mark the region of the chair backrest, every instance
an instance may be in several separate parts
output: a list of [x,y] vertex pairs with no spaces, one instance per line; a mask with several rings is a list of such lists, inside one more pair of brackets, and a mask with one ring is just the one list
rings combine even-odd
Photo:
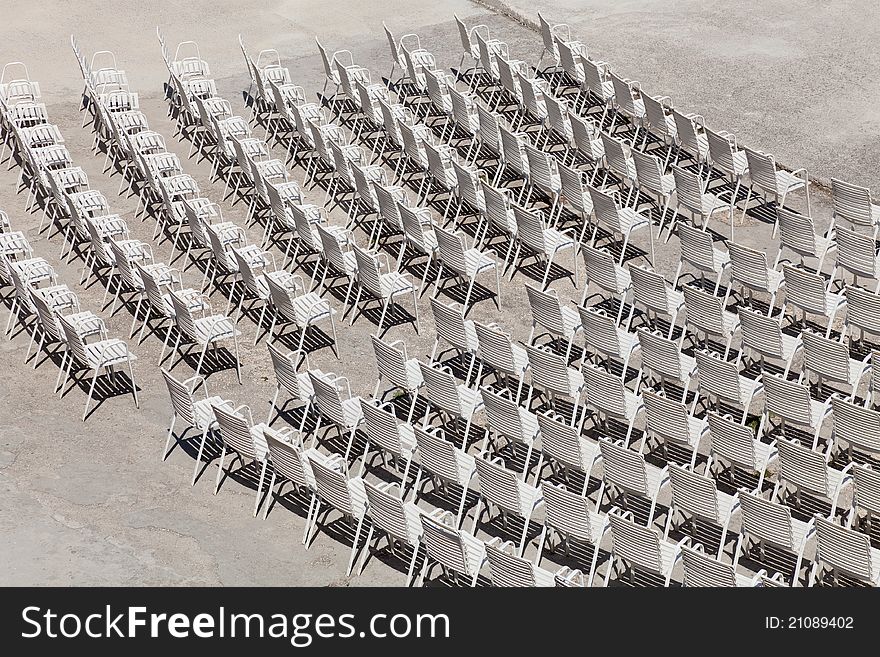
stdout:
[[587,498],[570,491],[565,486],[547,482],[542,487],[545,504],[545,524],[559,531],[568,537],[597,546],[603,537],[594,535],[591,519],[591,514],[593,503]]
[[739,494],[742,516],[742,530],[752,536],[789,550],[795,550],[798,546],[794,546],[793,526],[791,512],[787,506],[769,501],[757,494],[741,488]]
[[486,543],[486,556],[489,564],[492,584],[497,587],[533,587],[537,586],[535,575],[535,566],[528,560],[515,554],[515,547],[512,542],[507,541],[500,545]]
[[430,302],[437,335],[461,352],[468,352],[470,347],[465,326],[464,310],[456,305],[448,305],[436,298],[431,298]]
[[511,202],[507,190],[494,187],[485,182],[481,182],[481,187],[486,206],[486,215],[487,219],[492,226],[506,233],[510,231],[508,220],[509,212],[511,212]]
[[705,350],[699,349],[694,354],[699,380],[699,388],[702,393],[714,396],[734,404],[741,405],[747,404],[749,400],[744,397],[737,365]]
[[865,235],[846,227],[841,226],[836,228],[835,235],[837,246],[837,265],[855,276],[868,277],[870,283],[876,284],[880,276],[880,260],[878,256],[876,243],[872,235]]
[[495,114],[481,104],[477,104],[477,110],[479,129],[479,141],[481,146],[496,154],[500,154],[502,149],[500,128],[500,124]]
[[611,255],[605,250],[586,245],[581,245],[586,271],[587,281],[595,284],[615,296],[624,295],[628,288],[621,285],[618,273],[618,267]]
[[479,478],[479,488],[481,496],[491,503],[504,510],[518,515],[522,514],[520,494],[517,474],[503,465],[499,459],[491,459],[484,457],[479,457],[474,460]]
[[673,109],[672,113],[678,139],[681,146],[684,150],[702,160],[705,154],[701,152],[700,144],[697,133],[697,129],[694,120],[677,109]]
[[[543,96],[550,128],[558,135],[565,139],[566,143],[570,141],[570,127],[568,115],[568,105],[567,101],[557,98],[553,95],[548,93]],[[565,50],[570,53],[570,49],[564,45]],[[573,57],[571,62],[574,63]]]
[[776,209],[780,241],[780,248],[785,247],[802,256],[813,257],[822,256],[818,252],[815,227],[812,218],[781,206]]
[[724,519],[720,517],[718,506],[718,493],[714,479],[696,473],[689,469],[670,462],[668,467],[672,492],[673,506],[677,509],[691,515],[717,523],[723,523]]
[[314,391],[316,404],[319,412],[324,418],[338,426],[346,426],[346,415],[342,407],[342,399],[340,390],[327,374],[309,370],[308,375]]
[[766,252],[750,248],[728,240],[727,245],[730,257],[731,267],[731,279],[749,288],[771,293],[770,286]]
[[531,443],[535,437],[534,432],[527,432],[522,422],[521,413],[528,413],[512,400],[510,391],[496,392],[487,387],[481,387],[480,392],[484,405],[489,429],[497,434],[519,442]]
[[364,420],[364,429],[371,443],[375,443],[384,450],[400,457],[403,453],[397,419],[390,407],[378,400],[361,398],[360,402]]
[[464,238],[461,234],[449,232],[439,226],[435,226],[434,230],[437,240],[440,258],[443,264],[456,273],[462,276],[467,276],[467,266],[465,253],[466,249]]
[[880,412],[862,406],[836,396],[831,396],[831,403],[833,414],[834,437],[835,441],[843,440],[849,445],[875,456],[880,455]]
[[531,372],[532,384],[544,390],[577,400],[580,392],[573,386],[572,375],[575,371],[569,368],[564,356],[555,353],[546,348],[531,345],[527,345],[526,350]]
[[380,262],[377,254],[365,250],[353,244],[352,249],[354,252],[357,265],[357,279],[359,284],[376,298],[383,298],[383,288],[381,284],[381,277]]
[[642,92],[641,97],[644,103],[648,126],[650,126],[651,132],[663,138],[666,140],[672,136],[669,125],[667,121],[666,106],[664,102],[671,108],[671,101],[668,99],[659,99]]
[[453,119],[458,129],[465,130],[473,136],[478,130],[478,125],[474,126],[473,120],[476,115],[473,99],[468,95],[455,89],[451,84],[447,88],[450,98],[452,109]]
[[[698,175],[691,171],[683,169],[673,164],[672,169],[676,188],[676,192],[679,206],[685,206],[687,210],[703,218],[703,185]],[[679,229],[685,225],[679,222]]]
[[534,326],[539,326],[545,329],[554,336],[566,336],[567,332],[561,304],[555,289],[549,289],[545,292],[526,283],[526,289]]
[[421,525],[412,531],[408,522],[403,499],[389,490],[371,482],[365,481],[364,487],[369,507],[369,516],[373,523],[380,529],[395,538],[413,544],[421,534]]
[[525,149],[529,167],[530,182],[538,187],[548,193],[554,193],[554,183],[553,181],[556,168],[555,164],[556,160],[552,155],[530,144],[526,144]]
[[828,315],[833,309],[828,308],[826,294],[826,284],[824,278],[819,274],[807,271],[799,267],[785,264],[783,268],[785,287],[786,304],[790,304],[808,313],[821,315],[830,321]]
[[731,329],[726,325],[722,299],[702,289],[688,285],[681,287],[685,301],[686,318],[687,324],[710,335],[729,337]]
[[756,439],[753,429],[730,418],[710,410],[707,415],[711,439],[711,446],[710,450],[713,457],[720,457],[742,468],[754,471],[763,465],[758,463],[755,446]]
[[374,335],[370,335],[375,355],[379,377],[398,388],[409,389],[409,384],[407,373],[407,354],[405,342],[388,343]]
[[839,216],[856,225],[867,226],[875,225],[873,205],[870,190],[866,188],[834,178],[832,178],[832,200],[834,218]]
[[512,207],[517,227],[517,236],[520,241],[528,247],[541,255],[545,252],[544,227],[544,222],[537,210],[527,209],[521,206],[514,204]]
[[419,361],[419,365],[425,385],[424,389],[425,395],[430,403],[455,416],[461,416],[462,412],[456,380],[449,368],[435,363],[428,365]]
[[847,346],[841,342],[820,336],[810,330],[804,330],[801,335],[804,347],[804,361],[803,366],[805,370],[832,381],[853,385],[855,382],[850,380],[850,358]]
[[450,151],[445,150],[424,140],[423,145],[425,152],[429,172],[439,186],[445,189],[452,189],[447,178],[447,170],[446,163],[451,157]]
[[630,155],[635,165],[638,186],[656,194],[665,196],[662,183],[663,169],[660,159],[656,156],[644,153],[636,149],[630,149]]
[[470,34],[465,24],[454,14],[454,18],[456,23],[463,51],[465,53],[469,56],[471,56],[473,52],[473,45],[470,38]]
[[650,493],[647,478],[647,467],[644,456],[622,445],[617,444],[608,439],[600,438],[599,443],[603,459],[604,478],[608,483],[628,492],[633,492],[639,495],[647,497]]
[[736,571],[732,565],[720,561],[708,555],[702,550],[686,545],[681,545],[680,549],[683,568],[683,584],[687,587],[737,587]]
[[528,169],[528,165],[524,152],[524,140],[517,134],[500,125],[499,128],[503,158],[512,171],[521,176],[526,176]]
[[666,378],[683,383],[687,382],[690,372],[685,372],[682,363],[682,355],[674,341],[640,326],[636,332],[638,336],[642,359],[642,368],[647,370],[662,378]]
[[[58,314],[57,317],[63,332],[68,351],[76,362],[81,365],[89,362],[86,351],[84,338],[78,332],[75,326],[63,315]],[[102,322],[102,330],[105,331],[104,327]]]
[[587,215],[592,214],[592,201],[589,199],[585,185],[585,177],[582,171],[573,168],[559,162],[557,162],[557,170],[559,174],[562,194],[571,206],[586,219],[588,219]]
[[528,78],[521,70],[517,70],[515,74],[520,90],[524,107],[529,114],[534,118],[542,122],[546,116],[546,108],[541,102],[544,95],[537,80]]
[[[251,422],[237,411],[228,410],[218,406],[213,406],[214,413],[219,429],[220,436],[226,446],[245,457],[252,459],[258,456],[254,438],[251,434]],[[265,454],[265,446],[262,453]]]
[[596,367],[585,363],[582,367],[582,371],[584,378],[587,404],[604,413],[619,416],[623,415],[627,408],[625,387],[620,378]]
[[283,435],[268,427],[264,427],[263,432],[267,445],[270,460],[274,470],[280,476],[293,482],[298,486],[309,487],[311,483],[311,478],[305,469],[303,448],[300,437],[292,439],[288,436]]
[[814,417],[811,401],[809,387],[794,381],[789,380],[775,373],[765,372],[762,378],[765,396],[764,405],[765,411],[780,417],[786,422],[811,428],[817,428],[822,421],[822,417]]
[[470,576],[478,566],[471,566],[467,548],[462,537],[462,531],[438,519],[433,518],[426,514],[422,514],[421,520],[423,531],[422,539],[428,557],[440,563],[445,567],[455,572]]
[[645,407],[645,431],[649,434],[667,441],[679,443],[687,443],[690,436],[690,415],[684,403],[668,397],[659,390],[642,389],[640,393]]
[[411,207],[407,206],[402,203],[397,203],[397,211],[402,223],[403,230],[406,238],[409,243],[415,246],[425,254],[430,254],[432,249],[425,238],[425,229],[432,230],[436,228],[432,222],[427,226],[423,225],[421,217],[430,218],[430,212],[427,208]]
[[[32,288],[28,288],[30,295],[31,302],[36,312],[36,315],[43,333],[43,337],[48,341],[64,341],[63,333],[57,317],[57,313],[44,296],[39,289]],[[71,299],[78,305],[74,297]]]
[[714,272],[717,268],[715,260],[715,251],[711,235],[707,232],[679,222],[678,227],[678,233],[680,241],[681,255],[681,260],[703,271]]
[[584,472],[589,470],[592,463],[588,462],[581,445],[587,441],[581,437],[579,429],[575,426],[565,422],[563,418],[550,411],[546,411],[537,415],[537,419],[541,438],[541,449],[549,457],[568,467],[573,467]]
[[746,307],[738,306],[738,316],[740,323],[743,346],[752,349],[763,355],[778,358],[784,358],[784,352],[781,323],[781,319],[769,317]]
[[613,98],[614,92],[607,90],[603,83],[607,81],[607,75],[610,69],[587,57],[580,56],[580,62],[583,67],[586,85],[590,92],[598,99],[604,101],[610,97]]
[[749,169],[749,174],[752,185],[760,188],[764,193],[775,197],[777,192],[776,165],[772,155],[746,148],[745,151]]
[[730,175],[736,175],[738,166],[735,161],[734,154],[737,150],[735,135],[729,134],[721,134],[706,128],[705,133],[712,162],[712,166],[721,170]]
[[828,466],[824,455],[800,444],[800,443],[783,437],[778,440],[777,444],[779,455],[779,471],[776,476],[781,480],[821,497],[831,497],[834,492],[829,490],[828,481]]
[[856,286],[847,286],[844,291],[847,304],[846,324],[848,329],[856,328],[863,332],[874,334],[880,333],[880,295],[875,294]]
[[596,126],[581,116],[573,112],[569,112],[569,119],[572,130],[572,138],[579,154],[591,162],[595,162],[601,158],[602,153],[595,153],[593,149],[593,142],[598,139]]
[[317,493],[320,498],[342,513],[348,516],[353,516],[355,511],[348,485],[348,477],[341,467],[338,469],[330,467],[320,460],[310,456],[309,460],[315,479]]
[[299,276],[291,275],[285,272],[284,281],[275,276],[267,276],[263,279],[268,287],[269,297],[274,308],[283,318],[298,324],[298,316],[295,299],[299,296],[298,292],[304,292],[304,283]]
[[852,576],[871,583],[877,585],[873,568],[873,556],[876,551],[872,549],[869,537],[865,534],[842,527],[816,513],[815,522],[817,538],[817,559],[821,562]]
[[634,88],[631,82],[623,78],[612,71],[609,74],[614,89],[615,97],[615,103],[621,111],[631,117],[634,117],[638,115],[634,102],[633,94]]
[[510,335],[502,330],[497,324],[487,325],[475,321],[475,327],[478,343],[478,355],[480,359],[492,368],[507,375],[521,377],[522,373],[517,366],[516,358],[513,352],[513,345]]
[[663,574],[663,562],[660,546],[661,537],[655,529],[639,525],[621,515],[613,508],[608,515],[612,540],[612,552],[615,556],[650,572],[657,574]]
[[293,351],[286,353],[280,349],[280,347],[271,342],[267,345],[269,351],[274,371],[278,385],[282,387],[295,397],[300,399],[302,395],[297,374],[297,361],[303,354],[298,351]]
[[632,280],[634,301],[657,313],[669,316],[672,310],[668,305],[667,282],[662,274],[643,267],[629,265],[629,272]]
[[466,486],[468,485],[468,478],[464,477],[459,467],[459,460],[470,461],[463,452],[443,437],[442,431],[432,427],[422,427],[416,426],[414,432],[419,454],[420,466],[430,473],[444,480]]
[[632,149],[630,144],[615,138],[603,131],[600,135],[604,150],[607,165],[612,171],[625,179],[629,179],[631,175],[629,165],[631,158]]
[[406,196],[382,184],[373,183],[372,188],[376,196],[379,208],[379,213],[385,225],[402,231],[403,225],[400,212],[398,208],[398,202],[408,208]]
[[617,325],[613,319],[602,309],[590,306],[577,306],[583,328],[585,344],[587,349],[595,349],[603,354],[620,358],[624,358]]
[[479,211],[484,203],[481,198],[478,189],[480,182],[478,170],[465,167],[453,158],[452,163],[452,168],[455,173],[457,185],[458,196],[466,202],[474,210]]
[[170,395],[173,410],[176,416],[180,417],[183,421],[192,426],[196,426],[196,414],[194,406],[195,401],[191,390],[182,382],[176,378],[165,368],[160,368]]
[[852,471],[853,477],[853,506],[864,509],[874,514],[880,514],[880,473],[869,465],[858,464],[854,464]]

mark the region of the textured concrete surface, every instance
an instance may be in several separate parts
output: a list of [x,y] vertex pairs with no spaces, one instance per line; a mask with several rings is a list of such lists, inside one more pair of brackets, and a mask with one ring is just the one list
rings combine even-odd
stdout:
[[[166,584],[366,585],[402,583],[403,573],[373,559],[361,578],[344,578],[350,544],[321,533],[308,552],[300,544],[305,512],[276,506],[267,521],[251,518],[254,490],[228,478],[216,497],[212,495],[214,466],[190,489],[193,449],[177,447],[164,464],[158,460],[170,416],[167,393],[156,365],[161,344],[155,334],[135,348],[142,407],[135,411],[130,397],[121,396],[102,403],[85,424],[78,422],[86,392],[76,387],[60,400],[50,395],[58,366],[47,360],[35,371],[23,362],[29,336],[18,331],[12,340],[0,340],[4,375],[0,381],[0,540],[1,584]],[[472,23],[483,22],[519,56],[535,63],[541,42],[533,30],[468,1],[360,3],[303,1],[242,3],[197,0],[189,3],[119,2],[108,15],[105,3],[18,3],[0,25],[0,60],[25,60],[33,78],[40,81],[51,119],[60,126],[77,164],[87,169],[91,182],[129,222],[134,237],[150,239],[154,221],[134,218],[136,198],[116,194],[120,176],[102,173],[102,156],[91,155],[92,135],[78,111],[81,78],[67,39],[74,32],[84,53],[113,49],[154,129],[161,132],[209,197],[219,202],[223,185],[209,182],[209,163],[185,158],[190,144],[177,140],[161,94],[165,73],[154,30],[160,25],[171,48],[180,40],[195,39],[212,67],[220,92],[241,113],[248,77],[236,38],[240,31],[252,52],[265,47],[277,47],[297,82],[313,94],[324,79],[314,42],[316,33],[328,49],[348,48],[377,78],[389,69],[388,47],[380,26],[383,17],[397,34],[416,31],[444,68],[458,64],[460,47],[452,12]],[[699,3],[623,3],[567,2],[547,10],[554,19],[568,18],[577,34],[596,52],[651,89],[668,93],[682,106],[702,111],[711,125],[738,132],[746,144],[765,146],[782,160],[827,177],[836,173],[866,184],[876,183],[874,86],[839,82],[869,72],[872,23],[849,17],[849,28],[863,24],[839,51],[845,13],[815,2],[790,20],[754,2],[733,17]],[[62,281],[76,289],[85,308],[99,310],[103,287],[77,285],[82,261],[60,262],[61,237],[36,234],[40,215],[25,212],[25,193],[14,194],[18,169],[0,171],[0,206],[8,212],[15,228],[26,230],[37,253],[55,265]],[[275,385],[264,341],[250,348],[255,324],[241,320],[244,385],[238,386],[230,369],[209,376],[211,392],[251,406],[256,418],[264,418]],[[363,318],[340,332],[341,363],[327,349],[313,355],[312,365],[350,376],[355,394],[370,394],[376,377],[369,337],[375,326]],[[521,275],[504,288],[505,305],[501,314],[489,303],[479,303],[470,316],[481,321],[500,321],[519,341],[528,338],[530,319]],[[387,340],[406,339],[412,356],[429,354],[434,334],[427,294],[420,302],[423,323],[420,337],[406,324],[387,332]],[[671,277],[678,256],[676,240],[658,252],[658,268]],[[755,244],[766,243],[770,227],[751,220],[739,238]],[[112,335],[126,338],[132,315],[124,308],[107,320]],[[225,216],[244,224],[245,204],[223,203]],[[564,279],[555,285],[564,300],[580,295]],[[814,195],[814,215],[827,216],[827,199]],[[170,244],[156,247],[157,260],[168,260]],[[183,280],[196,286],[201,276],[193,267]],[[184,379],[191,370],[182,362],[174,373]],[[307,198],[319,203],[324,192],[315,189]],[[226,300],[215,294],[214,301],[221,309]]]

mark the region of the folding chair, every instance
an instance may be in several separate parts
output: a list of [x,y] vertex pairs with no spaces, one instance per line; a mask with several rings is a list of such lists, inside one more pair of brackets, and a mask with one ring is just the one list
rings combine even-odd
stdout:
[[693,416],[683,403],[669,398],[661,392],[645,389],[640,392],[645,411],[645,422],[644,437],[638,453],[644,453],[647,448],[650,453],[649,441],[654,440],[662,447],[664,460],[669,460],[667,447],[670,443],[691,450],[690,468],[694,469],[701,440],[709,433],[707,420]]
[[635,495],[650,503],[646,526],[650,528],[653,522],[659,494],[670,483],[668,467],[659,468],[647,462],[643,455],[627,448],[624,441],[615,441],[605,438],[600,438],[599,443],[603,460],[603,483],[597,499],[597,512],[606,494],[610,503],[615,504],[619,500],[626,509],[628,495]]
[[649,526],[644,527],[635,523],[630,512],[622,511],[613,507],[607,515],[612,539],[612,555],[603,584],[606,588],[611,577],[616,571],[615,566],[622,563],[627,567],[631,584],[634,580],[633,575],[636,568],[664,578],[664,587],[669,586],[675,566],[681,557],[679,544],[669,542],[662,538],[659,531]]
[[752,576],[739,574],[733,566],[706,554],[702,545],[697,543],[692,546],[685,544],[679,546],[683,570],[683,587],[753,587],[762,586],[762,571]]
[[742,555],[748,555],[754,543],[758,544],[760,557],[764,560],[766,543],[797,556],[791,579],[791,586],[798,586],[800,570],[806,546],[816,532],[815,521],[804,522],[793,517],[790,509],[786,506],[763,499],[759,494],[750,492],[742,487],[739,492],[742,520],[739,538],[735,549],[733,564],[735,570]]
[[423,526],[422,544],[425,548],[426,556],[418,579],[424,582],[435,566],[440,565],[446,578],[458,584],[463,577],[470,586],[475,586],[482,565],[485,561],[485,544],[471,534],[450,523],[451,513],[438,510],[425,514],[420,517]]
[[100,337],[98,341],[87,343],[84,336],[77,331],[82,328],[62,315],[57,316],[65,337],[67,362],[64,379],[61,385],[62,392],[71,375],[74,362],[79,370],[94,371],[82,418],[85,422],[98,377],[103,372],[109,373],[115,382],[117,371],[113,369],[124,364],[128,368],[132,391],[136,407],[140,408],[137,393],[137,385],[135,381],[132,366],[137,357],[129,351],[127,344],[121,340],[109,338],[106,327],[102,325],[99,333]]
[[789,265],[783,265],[783,272],[785,288],[785,299],[780,312],[781,317],[785,318],[787,309],[791,306],[803,312],[801,326],[805,328],[807,315],[812,314],[821,316],[827,324],[825,336],[830,337],[835,317],[840,310],[846,307],[846,298],[843,294],[830,292],[829,288],[821,274],[817,274]]
[[424,428],[415,426],[415,435],[419,464],[415,481],[413,485],[411,501],[416,503],[423,493],[419,484],[430,479],[436,489],[449,495],[449,485],[453,484],[461,488],[455,520],[455,528],[461,527],[464,508],[470,483],[476,473],[475,459],[463,450],[456,447],[446,439],[441,429],[430,427]]
[[[250,408],[245,405],[232,409],[222,406],[212,406],[216,420],[218,433],[222,446],[214,492],[215,496],[226,476],[232,473],[232,463],[239,461],[241,470],[252,464],[256,464],[262,468],[257,489],[253,515],[257,515],[262,497],[262,488],[266,471],[268,448],[263,429],[267,427],[261,423],[254,424]],[[225,462],[227,453],[232,453],[234,457],[227,471]],[[200,453],[197,462],[202,458]]]
[[725,462],[729,464],[729,481],[734,484],[737,468],[752,473],[758,472],[758,481],[756,490],[761,491],[768,466],[778,458],[778,452],[775,440],[765,444],[755,437],[755,433],[751,428],[736,421],[729,416],[724,416],[709,410],[707,417],[710,433],[710,453],[706,468],[706,473],[711,473],[713,464]]
[[[731,519],[739,510],[739,502],[737,493],[732,495],[719,491],[714,480],[708,474],[700,475],[693,471],[693,467],[687,468],[671,463],[668,467],[672,493],[672,503],[668,514],[664,538],[668,538],[670,530],[674,527],[679,530],[690,519],[693,537],[697,532],[698,520],[707,522],[721,527],[721,537],[716,559],[721,560]],[[681,515],[684,522],[676,524],[676,514]]]
[[[537,420],[541,441],[541,450],[554,472],[558,473],[560,468],[566,481],[570,481],[570,470],[580,471],[584,478],[581,495],[586,495],[593,467],[602,459],[598,443],[581,436],[578,429],[565,422],[564,418],[551,411],[546,411],[537,415]],[[539,467],[538,478],[542,475]]]
[[741,423],[745,423],[752,402],[756,396],[764,390],[763,376],[752,379],[740,373],[737,365],[721,358],[705,350],[696,350],[694,356],[699,381],[698,388],[701,396],[705,397],[710,405],[713,397],[716,401],[716,408],[720,410],[721,402],[744,408]]
[[359,477],[350,477],[347,471],[347,465],[344,459],[335,454],[328,460],[319,459],[309,454],[310,465],[314,474],[316,487],[312,504],[311,522],[307,522],[304,543],[308,550],[319,527],[318,517],[323,506],[328,507],[324,517],[325,522],[331,511],[337,510],[352,527],[356,526],[352,547],[352,551],[346,571],[346,577],[351,574],[366,513],[367,503],[364,480]]

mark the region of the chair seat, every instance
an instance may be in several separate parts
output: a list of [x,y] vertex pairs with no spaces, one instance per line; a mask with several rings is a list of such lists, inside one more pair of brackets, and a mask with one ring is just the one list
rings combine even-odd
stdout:
[[579,312],[568,306],[564,306],[560,305],[561,312],[564,331],[564,334],[567,339],[571,339],[582,327],[582,324]]
[[649,497],[654,498],[657,496],[660,490],[669,480],[667,469],[662,469],[651,464],[645,461],[645,470],[647,489],[647,493]]
[[295,315],[294,320],[300,327],[304,327],[317,319],[327,317],[336,312],[330,305],[330,304],[315,292],[307,292],[291,299]]
[[126,343],[118,339],[108,339],[85,345],[85,353],[88,364],[91,368],[95,369],[137,360],[136,356],[128,351]]
[[195,319],[194,321],[195,335],[191,337],[202,344],[209,343],[221,339],[240,336],[240,332],[236,328],[234,322],[229,318],[223,315],[213,315],[208,317]]
[[776,193],[779,197],[791,191],[795,191],[806,187],[806,183],[803,178],[796,176],[790,172],[785,170],[776,170]]
[[725,210],[729,208],[729,203],[722,200],[714,194],[706,192],[701,194],[701,212],[702,216],[707,217],[711,216],[715,212],[719,210]]
[[619,228],[622,234],[626,235],[636,229],[643,226],[650,225],[648,219],[643,215],[637,212],[633,208],[627,207],[625,208],[619,208],[617,212]]
[[666,576],[671,573],[679,554],[679,548],[677,544],[663,539],[659,540],[661,568],[661,575]]
[[543,492],[541,486],[533,486],[517,478],[517,484],[520,501],[520,508],[518,511],[522,517],[528,517],[536,507],[543,503]]
[[[77,334],[83,337],[99,334],[104,327],[103,321],[91,311],[84,311],[65,315],[65,319],[73,325]],[[62,334],[60,324],[56,319],[58,334]]]
[[341,400],[341,405],[343,412],[343,418],[345,426],[349,428],[356,426],[363,418],[361,399],[359,396]]
[[203,430],[215,422],[215,418],[213,410],[215,406],[230,412],[234,410],[234,404],[218,396],[213,396],[206,399],[196,400],[193,403],[195,426],[196,430]]
[[496,261],[490,256],[476,248],[471,248],[464,252],[465,260],[465,275],[470,278],[484,271],[496,268]]
[[382,296],[386,298],[413,291],[413,284],[406,276],[398,272],[390,272],[380,275],[379,283],[380,282]]
[[576,246],[575,239],[565,233],[553,228],[547,228],[543,230],[544,253],[550,255],[562,249]]
[[405,362],[407,391],[414,391],[423,385],[423,378],[419,364],[420,360],[417,358],[411,358]]

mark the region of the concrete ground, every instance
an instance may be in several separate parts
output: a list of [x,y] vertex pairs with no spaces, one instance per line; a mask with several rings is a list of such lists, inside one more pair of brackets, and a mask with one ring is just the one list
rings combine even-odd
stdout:
[[[135,372],[140,391],[140,410],[124,395],[104,401],[83,425],[79,420],[86,393],[76,386],[60,400],[50,394],[58,366],[46,360],[35,371],[23,363],[29,336],[20,331],[0,344],[5,373],[0,384],[0,552],[4,557],[1,584],[304,585],[391,585],[403,582],[401,570],[373,559],[361,578],[344,577],[350,544],[321,533],[308,552],[300,544],[305,511],[276,506],[267,520],[251,518],[254,489],[228,478],[216,497],[212,495],[214,466],[210,465],[193,489],[188,485],[194,462],[192,446],[177,447],[163,464],[159,458],[170,416],[168,395],[156,364],[161,344],[155,334],[133,349],[139,357]],[[536,63],[541,38],[525,25],[466,0],[439,3],[398,0],[354,6],[345,1],[242,3],[200,0],[188,3],[119,2],[108,15],[105,3],[23,3],[0,24],[0,61],[22,60],[41,85],[51,120],[60,126],[74,159],[130,225],[133,237],[149,240],[154,224],[134,217],[136,198],[115,194],[121,178],[102,172],[103,155],[91,155],[92,134],[78,111],[81,77],[67,40],[73,32],[86,56],[100,48],[114,51],[154,130],[161,132],[208,197],[220,201],[223,185],[209,181],[210,164],[186,158],[190,143],[177,139],[161,91],[166,75],[154,30],[159,25],[172,49],[179,40],[196,39],[216,78],[219,93],[245,114],[242,92],[250,83],[236,38],[240,32],[250,50],[277,47],[294,78],[312,94],[321,89],[323,74],[313,39],[316,34],[329,50],[346,48],[379,79],[389,68],[388,47],[381,28],[383,18],[397,35],[415,31],[443,68],[457,65],[461,52],[452,12],[471,24],[484,23],[520,57]],[[656,14],[653,2],[616,3],[614,10],[592,8],[600,3],[555,3],[548,15],[571,22],[575,34],[647,89],[665,92],[685,107],[702,111],[711,125],[734,131],[747,143],[776,153],[781,161],[825,177],[835,175],[876,186],[872,101],[876,85],[840,82],[869,67],[873,22],[855,20],[855,11],[872,12],[871,8],[836,11],[826,33],[818,32],[828,11],[823,3],[790,19],[778,16],[782,3],[753,3],[750,12],[731,17],[695,2],[664,3],[665,11]],[[78,286],[81,260],[65,264],[58,257],[62,238],[37,233],[40,215],[25,212],[25,193],[14,193],[18,169],[0,171],[0,207],[9,213],[15,229],[25,230],[37,253],[55,265],[61,279],[77,291],[84,308],[100,310],[103,285]],[[255,418],[264,419],[275,384],[264,340],[253,348],[254,322],[246,318],[241,321],[244,384],[239,386],[231,369],[209,376],[210,391],[252,408]],[[312,365],[349,376],[354,394],[370,395],[376,378],[369,336],[376,327],[365,317],[340,329],[340,362],[326,349],[312,355]],[[504,305],[500,314],[490,302],[479,303],[469,317],[483,322],[498,321],[519,341],[528,338],[531,320],[523,286],[529,279],[520,274],[504,287]],[[408,325],[398,325],[385,334],[387,340],[406,339],[411,356],[427,356],[435,335],[427,294],[420,300],[421,336]],[[767,244],[770,227],[750,218],[736,236],[745,243]],[[658,250],[657,267],[671,278],[678,260],[677,240]],[[111,316],[103,312],[112,336],[127,337],[132,315],[126,308]],[[245,206],[223,202],[224,216],[245,225]],[[829,217],[829,200],[818,190],[814,195],[814,216]],[[554,283],[562,299],[580,298],[568,280]],[[170,244],[154,247],[157,260],[169,260]],[[202,275],[191,267],[183,280],[197,286]],[[184,379],[192,370],[181,362],[173,372]],[[306,197],[320,204],[323,192],[315,188]],[[221,310],[226,300],[218,294],[213,301]],[[845,26],[852,38],[840,44]]]

